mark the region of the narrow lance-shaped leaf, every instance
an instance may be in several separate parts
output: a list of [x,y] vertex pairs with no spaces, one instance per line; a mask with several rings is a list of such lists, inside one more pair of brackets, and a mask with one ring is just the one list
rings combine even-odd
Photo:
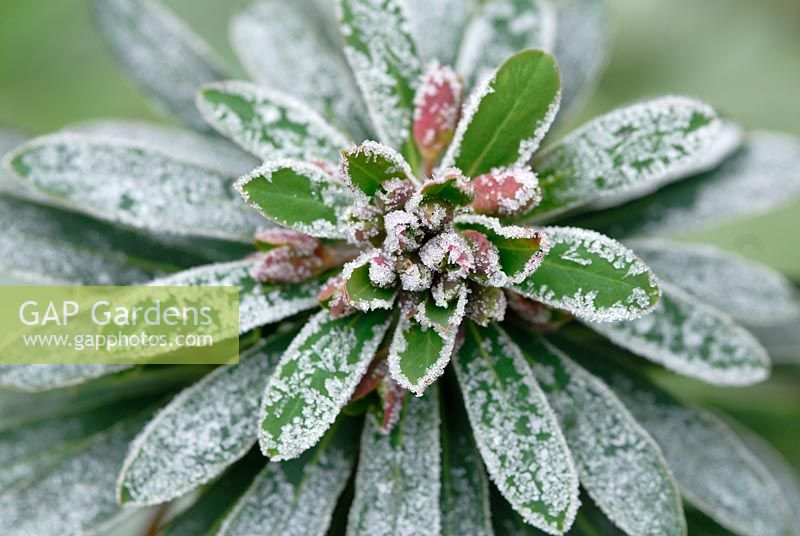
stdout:
[[729,221],[765,213],[792,202],[800,196],[800,175],[796,172],[800,164],[800,138],[778,132],[754,132],[749,135],[740,151],[717,168],[698,176],[672,184],[651,195],[610,210],[576,218],[574,224],[598,229],[618,236],[663,235],[714,227]]
[[748,385],[765,379],[769,375],[770,364],[768,355],[759,342],[746,330],[734,322],[727,314],[703,303],[671,284],[660,282],[663,294],[655,309],[650,315],[628,322],[602,323],[590,323],[590,327],[608,338],[617,345],[677,372],[692,377],[717,385]]
[[500,328],[495,325],[482,329],[468,321],[464,345],[455,361],[455,368],[476,442],[490,476],[504,497],[528,523],[550,533],[559,534],[566,532],[572,524],[578,507],[578,478],[570,453],[556,418],[519,349]]
[[461,42],[471,5],[468,0],[440,0],[433,2],[426,0],[405,0],[409,10],[409,18],[413,35],[421,57],[427,61],[436,59],[447,65],[453,64]]
[[349,145],[347,137],[329,125],[315,112],[302,103],[287,95],[264,89],[246,82],[229,81],[206,85],[198,92],[197,105],[206,120],[220,133],[234,141],[245,150],[263,160],[272,160],[288,158],[311,162],[317,161],[334,162],[338,160],[339,151]]
[[152,286],[230,286],[239,287],[239,332],[244,333],[254,328],[279,321],[303,311],[315,308],[318,304],[316,297],[323,283],[319,278],[296,284],[284,283],[277,285],[264,285],[254,280],[250,272],[254,264],[250,259],[202,266],[150,282]]
[[639,422],[658,442],[686,500],[730,530],[741,535],[763,536],[787,533],[789,522],[781,508],[782,503],[777,491],[777,485],[760,462],[745,448],[729,427],[709,413],[683,404],[670,395],[639,376],[616,367],[601,355],[584,350],[580,354],[582,364],[605,379]]
[[589,373],[552,345],[540,338],[531,341],[530,334],[515,330],[514,337],[528,361],[558,418],[576,464],[581,483],[595,502],[615,524],[629,534],[687,534],[680,493],[659,447],[603,382]]
[[361,448],[355,486],[355,497],[350,509],[347,532],[351,536],[389,536],[403,534],[430,536],[441,534],[441,514],[439,510],[440,488],[440,432],[438,391],[434,388],[420,398],[407,397],[396,425],[388,434],[382,430],[379,420],[372,411],[367,412],[361,443]]
[[176,159],[167,153],[136,145],[71,134],[57,134],[36,139],[9,156],[8,162],[19,175],[39,192],[56,202],[104,220],[155,232],[250,241],[259,219],[238,200],[230,179],[219,171]]
[[91,4],[97,23],[119,62],[133,79],[142,86],[156,103],[196,130],[210,130],[194,107],[194,99],[197,88],[206,83],[226,78],[225,71],[220,62],[205,43],[185,26],[181,20],[154,0],[92,0]]
[[558,0],[555,4],[557,13],[556,22],[557,29],[554,50],[561,74],[562,82],[562,94],[561,111],[556,123],[561,124],[578,110],[585,99],[593,92],[608,59],[611,39],[607,4],[606,0]]
[[262,390],[290,339],[284,335],[272,339],[243,355],[240,364],[221,367],[181,392],[151,420],[133,442],[118,479],[117,491],[120,504],[139,505],[159,504],[180,496],[220,475],[226,468],[244,455],[257,442],[257,412],[259,401],[257,394]]
[[[259,84],[293,95],[313,108],[330,122],[346,129],[360,140],[368,129],[362,102],[345,59],[340,50],[340,37],[337,32],[335,40],[326,39],[325,30],[330,30],[326,21],[318,21],[320,8],[315,5],[305,5],[301,2],[261,1],[247,7],[232,19],[230,33],[232,45],[248,74]],[[323,4],[332,5],[332,0],[324,0]],[[329,25],[335,29],[335,18]]]
[[33,364],[29,365],[7,364],[0,364],[0,388],[3,388],[26,392],[38,392],[78,385],[94,379],[128,369],[131,365],[87,364]]
[[411,34],[411,29],[402,3],[398,0],[339,0],[341,30],[345,43],[344,51],[362,92],[380,141],[401,151],[413,165],[419,159],[410,135],[416,85],[421,74],[421,66]]
[[628,243],[662,279],[681,288],[704,303],[725,312],[736,320],[748,325],[776,325],[800,318],[800,298],[794,285],[781,274],[765,266],[754,263],[712,246],[682,244],[660,240],[636,240]]
[[357,437],[356,423],[350,418],[343,417],[339,419],[314,448],[306,452],[298,459],[280,463],[270,462],[258,475],[252,484],[226,516],[217,533],[221,536],[250,536],[254,534],[277,534],[289,536],[322,536],[326,533],[338,498],[347,482],[353,467],[355,455],[353,444]]
[[456,70],[464,76],[470,86],[481,80],[493,69],[509,56],[521,50],[532,49],[552,51],[556,36],[556,12],[549,0],[487,0],[478,3],[465,30],[459,53]]
[[487,476],[473,437],[460,395],[453,383],[453,390],[447,390],[446,403],[441,405],[443,410],[441,443],[442,447],[441,466],[441,473],[442,486],[440,500],[440,508],[442,515],[442,536],[460,536],[469,534],[493,536],[489,498],[489,488]]
[[512,289],[527,297],[569,312],[580,318],[596,322],[611,322],[638,318],[651,312],[659,299],[660,290],[655,277],[646,265],[628,249],[612,239],[591,231],[576,228],[548,227],[542,230],[550,242],[550,250],[535,273]]
[[453,165],[462,170],[465,176],[472,178],[502,166],[527,166],[528,162],[552,123],[559,106],[560,92],[560,79],[556,63],[552,56],[537,50],[526,50],[510,57],[473,92],[464,108],[463,116],[457,128],[454,139],[444,158],[443,167]]
[[523,218],[545,218],[597,201],[605,197],[616,196],[634,190],[642,194],[653,190],[676,178],[674,172],[683,168],[702,155],[712,144],[721,127],[712,108],[701,102],[683,97],[664,97],[615,110],[589,122],[538,154],[533,161],[543,193],[543,201]]
[[344,238],[345,232],[338,223],[345,209],[352,204],[353,199],[346,187],[315,165],[291,160],[278,160],[265,164],[237,182],[236,187],[246,202],[259,211],[265,217],[279,224],[312,236],[328,238]]
[[100,434],[73,456],[46,470],[35,479],[0,496],[0,533],[11,536],[25,536],[33,534],[66,534],[101,533],[107,531],[111,526],[132,513],[119,508],[114,495],[114,480],[127,451],[129,442],[144,423],[143,417],[137,416],[119,423],[104,433]]
[[327,311],[318,312],[303,328],[283,355],[275,373],[267,384],[262,403],[260,417],[259,442],[263,453],[276,461],[294,458],[315,444],[332,423],[341,409],[348,401],[372,359],[388,326],[391,314],[383,309],[366,314],[359,314],[333,320]]

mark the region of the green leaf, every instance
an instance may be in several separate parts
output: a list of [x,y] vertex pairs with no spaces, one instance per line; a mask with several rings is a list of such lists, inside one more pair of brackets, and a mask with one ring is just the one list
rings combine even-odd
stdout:
[[250,273],[254,261],[245,260],[201,266],[150,282],[149,285],[164,286],[230,286],[239,287],[239,332],[244,333],[254,328],[277,322],[303,311],[315,308],[319,305],[316,298],[323,283],[322,279],[314,279],[301,283],[285,283],[273,285],[264,285],[254,280]]
[[0,194],[0,257],[0,269],[25,280],[42,283],[118,285],[140,283],[184,267],[205,261],[202,257],[181,252],[142,234],[125,230],[79,214]]
[[232,182],[221,172],[177,159],[164,152],[137,145],[72,134],[56,134],[35,139],[10,155],[8,162],[19,175],[39,193],[60,204],[106,221],[155,232],[246,241],[250,241],[259,219],[242,205],[231,187]]
[[555,4],[557,15],[557,27],[554,54],[558,62],[562,80],[562,89],[561,112],[555,122],[562,124],[576,112],[593,91],[608,60],[611,44],[610,22],[606,0],[558,0]]
[[187,509],[183,511],[170,521],[159,534],[166,536],[194,536],[210,534],[219,524],[224,516],[247,489],[253,481],[255,476],[264,467],[264,458],[259,454],[254,453],[231,467],[218,479],[205,488],[195,502]]
[[629,250],[614,240],[594,232],[576,228],[549,227],[542,229],[550,243],[550,250],[535,273],[513,289],[525,296],[556,308],[563,309],[582,319],[597,322],[611,322],[634,319],[650,313],[655,307],[660,295],[660,290],[655,277],[646,265]]
[[333,320],[327,311],[318,312],[304,327],[284,353],[275,373],[268,382],[263,399],[260,414],[259,442],[263,453],[276,461],[294,458],[315,444],[332,423],[341,409],[348,401],[373,357],[389,324],[390,312],[380,310],[365,314],[359,314]]
[[[252,79],[261,85],[292,95],[306,103],[333,124],[344,128],[361,140],[369,129],[362,102],[341,49],[339,32],[332,40],[325,31],[335,29],[335,19],[329,24],[320,13],[323,9],[314,2],[301,2],[260,1],[248,6],[232,19],[230,30],[231,42],[242,64]],[[332,6],[333,2],[324,0],[325,7]]]
[[392,307],[397,294],[396,288],[383,288],[373,285],[369,277],[369,266],[368,261],[372,254],[368,252],[345,266],[342,273],[345,283],[348,303],[360,311],[369,311],[375,309],[388,309]]
[[568,356],[544,340],[521,331],[514,331],[514,337],[536,376],[558,418],[570,449],[574,457],[581,483],[595,502],[615,524],[629,534],[686,534],[686,523],[677,486],[658,446],[604,383],[571,360]]
[[[412,33],[420,55],[426,61],[437,60],[446,65],[454,64],[472,4],[469,0],[438,0],[434,3],[427,0],[405,0],[409,12],[408,15]],[[437,31],[431,31],[434,27]]]
[[736,320],[748,325],[778,325],[800,318],[800,298],[794,285],[779,272],[711,246],[682,244],[661,240],[636,240],[628,243],[661,279],[681,288],[704,303],[725,312]]
[[417,320],[409,320],[403,316],[399,320],[390,345],[388,360],[391,377],[401,386],[419,395],[442,374],[451,357],[453,351],[458,324],[451,326],[451,333],[443,333],[432,327],[423,326]]
[[347,532],[348,536],[388,536],[402,534],[412,534],[416,536],[432,536],[440,534],[441,516],[439,511],[440,489],[440,433],[438,392],[434,387],[421,398],[411,397],[406,398],[397,423],[389,433],[382,430],[379,420],[373,412],[368,412],[361,440],[361,448],[355,486],[355,495],[350,511]]
[[442,516],[442,536],[484,535],[493,536],[489,503],[489,488],[487,476],[470,429],[468,419],[463,406],[463,401],[455,387],[447,392],[447,403],[441,405],[443,410],[441,444],[442,451],[441,462],[441,477],[442,481],[440,501],[440,508]]
[[502,272],[491,276],[488,282],[491,286],[503,287],[524,282],[541,264],[547,253],[549,244],[547,236],[537,230],[523,227],[502,225],[498,219],[477,215],[457,217],[455,225],[459,230],[470,229],[479,231],[486,236],[493,245],[497,247],[499,254],[499,261]]
[[606,323],[590,323],[590,327],[608,338],[617,345],[684,375],[719,385],[747,385],[761,381],[769,375],[770,367],[769,357],[759,342],[746,330],[734,322],[727,314],[703,303],[676,287],[662,281],[663,296],[650,316],[628,322]]
[[328,529],[337,500],[344,488],[352,471],[355,457],[354,443],[357,436],[356,422],[349,418],[340,418],[321,440],[315,448],[306,452],[298,459],[280,463],[270,462],[258,475],[252,484],[224,519],[217,534],[228,536],[250,536],[256,534],[293,534],[313,536],[323,536]]
[[800,330],[797,330],[797,321],[792,321],[787,323],[775,326],[763,327],[749,327],[748,329],[764,346],[772,362],[778,364],[800,364],[800,353],[797,348],[800,348]]
[[236,187],[246,202],[259,211],[265,217],[278,224],[316,237],[333,238],[344,238],[345,232],[338,223],[345,209],[353,203],[352,196],[345,186],[313,164],[287,160],[266,163],[236,183]]
[[634,191],[638,194],[652,191],[680,177],[678,173],[698,159],[712,146],[721,129],[721,124],[713,110],[704,103],[684,97],[662,97],[616,110],[592,120],[535,156],[533,166],[539,177],[543,201],[521,218],[528,219],[549,217],[606,198],[623,195]]
[[[0,160],[10,151],[26,142],[31,137],[20,131],[4,127],[0,127]],[[19,188],[19,183],[15,181],[12,173],[4,166],[0,166],[0,193],[11,192]]]
[[726,424],[709,413],[684,404],[638,375],[613,366],[603,354],[584,349],[580,354],[573,352],[573,356],[580,357],[583,365],[604,378],[640,423],[658,443],[679,485],[684,499],[735,533],[743,535],[765,535],[784,534],[788,531],[788,521],[781,511],[777,485],[760,462],[745,447]]
[[141,506],[160,504],[181,496],[218,476],[230,465],[243,456],[256,443],[258,398],[255,394],[261,392],[290,338],[283,335],[255,348],[243,355],[239,364],[220,367],[180,393],[151,420],[134,441],[120,472],[117,489],[120,504]]
[[443,167],[453,165],[462,170],[466,177],[475,177],[502,166],[526,166],[552,123],[558,109],[560,92],[560,78],[555,60],[548,54],[538,50],[525,50],[510,57],[474,91],[465,107],[453,140],[444,158]]
[[521,50],[527,49],[552,50],[555,42],[556,34],[556,12],[549,0],[485,0],[478,3],[465,30],[459,53],[456,70],[464,76],[470,86],[481,80],[505,59]]
[[412,37],[408,33],[409,25],[403,4],[398,0],[338,0],[340,9],[340,24],[345,43],[344,52],[361,90],[380,141],[401,151],[414,167],[418,159],[417,150],[410,136],[416,87],[421,74],[421,66]]
[[336,163],[339,151],[350,144],[346,136],[329,125],[316,113],[290,96],[265,89],[246,82],[228,81],[210,84],[202,87],[198,93],[197,105],[204,118],[219,132],[232,140],[245,150],[263,160],[273,160],[288,158],[311,162],[318,160]]
[[519,349],[500,328],[494,325],[481,329],[468,321],[464,345],[455,361],[455,368],[476,442],[489,474],[503,495],[528,523],[550,533],[564,533],[572,525],[578,506],[578,477],[568,448],[556,418]]
[[360,145],[343,152],[341,156],[340,176],[345,180],[356,190],[371,198],[379,191],[382,184],[386,181],[395,179],[400,180],[414,180],[412,171],[404,158],[390,147],[371,141],[366,141]]
[[92,0],[91,5],[95,20],[117,60],[129,75],[145,90],[155,103],[195,130],[210,130],[193,106],[196,89],[205,83],[227,78],[220,61],[212,52],[209,47],[178,18],[155,0]]
[[38,392],[78,385],[91,380],[131,368],[131,365],[83,364],[64,364],[60,365],[40,364],[22,365],[6,364],[0,364],[0,388],[9,389],[25,392]]
[[619,236],[661,235],[692,231],[718,226],[732,220],[753,216],[771,211],[792,202],[800,196],[800,174],[796,173],[800,162],[800,138],[778,132],[756,132],[749,135],[742,149],[718,168],[695,177],[670,185],[651,195],[614,209],[576,219],[576,224],[604,230]]
[[145,417],[140,415],[118,423],[103,433],[97,435],[82,449],[60,463],[48,468],[35,479],[11,490],[0,496],[0,532],[10,536],[38,534],[68,534],[103,533],[116,523],[130,515],[134,510],[124,510],[119,507],[114,496],[114,485],[118,469],[124,459],[130,441],[143,424]]

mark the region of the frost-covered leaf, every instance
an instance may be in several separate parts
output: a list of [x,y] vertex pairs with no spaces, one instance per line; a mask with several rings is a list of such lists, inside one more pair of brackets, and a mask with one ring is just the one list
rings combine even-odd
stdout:
[[66,133],[41,137],[23,146],[9,157],[9,163],[20,176],[40,193],[61,204],[104,220],[136,228],[158,232],[246,241],[251,239],[259,218],[238,200],[231,181],[224,173],[173,158],[167,153],[132,144]]
[[538,268],[549,251],[550,245],[547,235],[537,229],[502,225],[497,219],[477,215],[457,217],[456,224],[457,229],[472,229],[484,234],[497,249],[499,257],[500,272],[490,275],[487,283],[493,286],[501,287],[521,283]]
[[346,181],[356,190],[369,197],[373,197],[379,190],[383,182],[390,180],[413,180],[413,173],[403,157],[392,148],[373,141],[366,141],[360,145],[342,153],[339,173],[341,178]]
[[557,28],[554,52],[560,70],[562,82],[562,91],[561,112],[557,121],[562,121],[575,113],[585,99],[593,92],[608,59],[611,41],[606,0],[556,0],[555,4],[557,15]]
[[[0,127],[0,162],[4,156],[13,149],[21,145],[31,137],[18,130],[5,127]],[[19,183],[15,181],[12,173],[4,166],[0,165],[0,192],[12,192],[19,187]]]
[[538,175],[543,194],[543,201],[526,214],[525,218],[549,217],[579,207],[606,197],[615,196],[634,190],[638,193],[654,190],[675,179],[675,171],[680,170],[702,156],[712,145],[721,127],[714,111],[706,104],[689,98],[669,96],[639,103],[610,112],[587,123],[536,155],[533,166]]
[[511,55],[525,49],[533,49],[552,51],[556,37],[556,12],[550,0],[486,0],[481,2],[475,2],[474,12],[465,30],[457,63],[457,71],[463,75],[470,86],[479,81]]
[[792,534],[800,534],[800,478],[797,472],[778,451],[763,439],[741,425],[731,422],[731,426],[746,447],[763,465],[780,489],[781,497],[784,501],[791,525]]
[[432,2],[428,0],[404,0],[408,7],[408,14],[413,36],[421,57],[426,61],[437,59],[441,64],[450,65],[455,62],[472,3],[470,0],[439,0]]
[[231,467],[218,479],[202,490],[200,496],[187,508],[170,521],[159,534],[163,536],[194,536],[211,534],[214,528],[218,526],[224,516],[247,489],[253,481],[257,473],[263,468],[265,459],[259,454],[253,453]]
[[[322,21],[319,8],[313,0],[289,2],[270,0],[254,3],[235,16],[231,24],[231,39],[233,47],[249,75],[258,83],[296,97],[310,106],[329,121],[346,129],[360,141],[368,127],[363,111],[364,107],[345,59],[340,51],[340,37],[338,33],[334,42],[324,32],[335,27],[335,22]],[[320,0],[321,4],[333,5],[333,0]]]
[[614,240],[600,234],[582,229],[562,227],[547,227],[542,230],[550,242],[550,250],[535,273],[513,289],[527,297],[569,312],[580,318],[596,322],[609,322],[634,319],[651,312],[659,299],[660,291],[654,275],[644,263],[629,250]]
[[119,475],[117,493],[121,504],[142,505],[159,504],[180,496],[218,476],[227,467],[243,456],[257,442],[257,413],[259,401],[258,397],[290,339],[284,335],[270,340],[243,355],[240,364],[220,367],[179,394],[153,418],[135,439]]
[[401,0],[339,0],[341,30],[345,43],[344,51],[363,95],[371,118],[380,141],[401,151],[412,164],[419,158],[410,135],[416,88],[422,69],[416,50],[404,5]]
[[84,448],[62,462],[47,469],[36,478],[0,496],[0,533],[10,536],[20,536],[62,534],[83,534],[91,532],[103,532],[111,525],[133,511],[120,509],[114,495],[114,480],[127,451],[128,444],[144,422],[140,415],[115,425],[107,431],[94,437]]
[[548,532],[562,534],[572,525],[578,505],[578,478],[570,453],[555,416],[520,350],[498,326],[479,328],[470,322],[466,326],[465,342],[454,362],[463,398],[478,447],[490,476],[503,495],[528,523]]
[[605,336],[617,345],[684,375],[719,385],[747,385],[761,381],[769,375],[770,367],[769,357],[760,343],[745,329],[733,321],[727,314],[704,303],[671,284],[662,281],[660,285],[664,293],[652,313],[642,318],[628,322],[590,323],[590,327]]
[[322,285],[322,280],[314,279],[301,283],[284,283],[277,285],[265,285],[254,280],[250,272],[255,262],[245,260],[201,266],[150,282],[149,285],[162,286],[233,286],[239,288],[239,332],[244,333],[254,328],[273,323],[318,306],[316,298]]
[[[444,158],[443,166],[453,165],[462,170],[465,176],[472,178],[502,166],[527,166],[528,162],[549,128],[558,109],[560,96],[560,79],[557,66],[553,57],[539,50],[525,50],[514,55],[504,61],[491,76],[486,78],[470,97],[464,108],[463,116],[458,125],[453,142]],[[486,4],[498,4],[497,0]]]
[[397,294],[396,288],[383,288],[375,286],[370,279],[369,273],[370,269],[368,261],[374,253],[367,252],[355,260],[345,265],[342,274],[348,304],[362,311],[369,311],[375,309],[388,309],[392,307]]
[[681,288],[703,302],[725,312],[736,320],[749,325],[777,325],[800,318],[800,297],[792,282],[776,271],[708,245],[691,245],[659,240],[637,240],[626,243],[652,268],[659,278]]
[[104,376],[130,368],[130,365],[84,364],[33,364],[29,365],[13,364],[0,364],[0,388],[10,389],[27,392],[37,392],[44,391],[77,385]]
[[273,160],[289,158],[312,162],[318,160],[332,162],[338,161],[339,151],[349,145],[347,137],[326,123],[317,113],[288,95],[265,89],[246,82],[228,81],[210,84],[202,87],[198,93],[197,104],[206,121],[222,134],[234,141],[245,150],[263,160]]
[[442,450],[441,463],[441,483],[440,508],[442,516],[442,536],[484,535],[493,536],[489,498],[489,488],[486,473],[470,429],[468,419],[460,396],[455,388],[446,396],[447,404],[442,404],[443,410],[441,445]]
[[27,280],[44,283],[109,285],[139,283],[204,260],[195,256],[183,254],[138,233],[128,231],[85,216],[9,196],[0,196],[0,265],[5,272]]
[[284,536],[323,536],[327,530],[338,498],[347,482],[353,467],[355,455],[354,442],[357,436],[356,423],[347,417],[339,419],[313,449],[305,452],[300,458],[280,463],[274,462],[268,464],[258,475],[252,484],[226,516],[217,533],[220,536],[250,536],[256,534],[272,534]]
[[284,353],[275,373],[268,382],[261,405],[259,439],[262,452],[274,460],[293,459],[315,444],[332,423],[349,399],[372,359],[388,326],[391,314],[383,309],[366,314],[362,313],[334,320],[327,311],[321,311],[311,318]]
[[743,536],[764,536],[788,533],[788,519],[784,518],[777,485],[757,458],[749,452],[728,426],[708,412],[685,405],[641,377],[614,367],[604,356],[583,350],[582,364],[605,379],[639,422],[657,441],[679,485],[684,499],[732,531]]
[[220,62],[205,43],[188,28],[171,12],[154,0],[92,0],[91,4],[96,21],[120,64],[157,104],[196,130],[210,130],[194,107],[195,92],[202,84],[226,78],[225,71]]
[[787,204],[800,197],[800,138],[778,132],[755,132],[750,134],[740,151],[716,169],[698,176],[672,184],[651,195],[614,209],[576,219],[576,224],[599,229],[619,236],[660,235],[691,231],[717,226],[729,221],[765,213]]
[[558,418],[570,449],[574,457],[581,483],[598,506],[627,534],[661,534],[681,535],[686,533],[686,526],[679,492],[659,447],[603,382],[578,365],[562,352],[539,337],[532,341],[529,333],[515,331],[514,336],[523,354],[531,365],[541,387]]
[[[419,396],[441,375],[450,359],[454,347],[457,328],[457,324],[451,327],[451,333],[444,333],[432,327],[425,327],[417,321],[401,317],[393,335],[389,351],[389,368],[392,378],[403,387],[413,392]],[[465,304],[462,304],[462,317]]]
[[355,485],[355,496],[349,514],[347,532],[348,536],[388,536],[399,535],[432,536],[440,534],[441,516],[439,509],[440,491],[440,436],[438,391],[433,387],[422,397],[407,397],[397,423],[388,434],[382,429],[378,418],[371,411],[367,413],[361,440],[360,456]]
[[246,202],[259,211],[265,217],[278,224],[312,236],[330,238],[343,238],[346,232],[338,223],[345,209],[353,203],[352,195],[346,187],[315,165],[291,160],[280,160],[268,162],[237,182],[236,187]]
[[220,171],[230,176],[239,176],[257,167],[259,161],[239,148],[228,140],[207,134],[203,134],[161,124],[125,119],[98,119],[69,124],[63,131],[94,137],[109,138],[139,146],[146,146],[155,150],[165,152],[181,161],[197,164],[203,167]]

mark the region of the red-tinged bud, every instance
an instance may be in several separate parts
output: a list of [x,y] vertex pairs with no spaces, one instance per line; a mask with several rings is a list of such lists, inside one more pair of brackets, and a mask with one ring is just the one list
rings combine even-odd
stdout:
[[333,318],[341,318],[358,312],[358,310],[351,306],[348,301],[344,287],[345,281],[342,275],[338,275],[327,281],[323,286],[317,296],[317,300],[323,307],[327,308]]
[[502,321],[505,315],[507,303],[506,296],[501,288],[476,285],[472,285],[466,310],[467,316],[481,326],[487,326],[493,321]]
[[381,424],[381,428],[384,433],[390,432],[398,421],[400,416],[404,399],[406,395],[406,391],[390,377],[386,375],[378,388],[378,392],[382,402],[383,416]]
[[526,298],[515,292],[507,292],[508,306],[516,315],[520,319],[524,321],[527,325],[536,330],[542,332],[551,332],[556,330],[573,319],[569,313],[563,311],[551,309],[539,302]]
[[257,231],[255,235],[255,242],[257,249],[264,251],[268,251],[281,246],[286,246],[293,250],[297,255],[312,255],[321,244],[319,240],[311,236],[292,230],[280,228],[271,228]]
[[382,183],[381,187],[376,196],[378,205],[382,210],[382,212],[387,213],[402,209],[414,193],[416,189],[416,185],[409,180],[401,179],[390,179]]
[[480,214],[510,216],[520,214],[536,204],[540,201],[540,193],[537,176],[529,169],[518,167],[516,168],[496,169],[472,179],[471,186],[473,197],[472,207],[475,212]]
[[468,229],[460,232],[471,249],[474,259],[474,266],[470,277],[481,282],[490,282],[495,275],[501,272],[500,258],[498,248],[481,232],[472,229]]
[[430,288],[433,276],[432,271],[421,263],[412,261],[411,259],[405,258],[397,263],[397,271],[399,275],[402,289],[411,292],[420,292]]
[[251,270],[252,277],[257,281],[271,283],[293,283],[305,281],[322,273],[326,269],[325,264],[320,256],[310,255],[306,256],[297,254],[294,250],[287,246],[282,246],[265,252],[258,252],[252,257],[257,261]]
[[381,254],[377,254],[369,260],[369,278],[372,284],[378,287],[387,288],[395,284],[397,277],[394,267],[394,263]]
[[462,236],[454,232],[446,232],[435,236],[423,245],[419,252],[422,263],[433,271],[445,271],[454,277],[465,277],[474,269],[474,259],[471,249]]
[[415,108],[413,118],[413,136],[422,156],[426,163],[426,168],[430,170],[440,155],[452,140],[459,117],[461,104],[463,97],[463,85],[460,79],[450,67],[440,65],[438,62],[432,62],[421,80],[414,99]]

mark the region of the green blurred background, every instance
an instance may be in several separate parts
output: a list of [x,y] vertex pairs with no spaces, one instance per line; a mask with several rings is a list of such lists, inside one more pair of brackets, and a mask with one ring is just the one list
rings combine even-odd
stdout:
[[[776,129],[800,135],[800,0],[609,0],[615,32],[611,60],[594,96],[578,119],[582,120],[631,100],[666,93],[697,95],[750,129]],[[38,133],[57,129],[71,122],[99,117],[134,117],[164,121],[116,67],[97,32],[93,29],[85,0],[0,0],[0,123]],[[765,384],[742,389],[719,389],[666,374],[662,380],[688,398],[725,409],[769,439],[800,469],[800,370],[783,367]],[[710,242],[773,266],[800,281],[800,203],[795,203],[773,213],[711,230],[679,237],[686,240]],[[249,2],[245,0],[165,0],[235,66],[226,35],[229,15]]]

